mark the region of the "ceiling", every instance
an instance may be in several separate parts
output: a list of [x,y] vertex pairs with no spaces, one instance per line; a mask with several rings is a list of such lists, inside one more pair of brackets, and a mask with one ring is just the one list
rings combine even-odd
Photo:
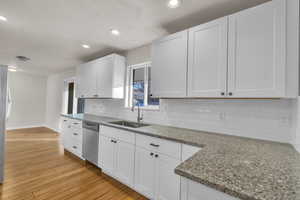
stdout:
[[[115,52],[123,52],[150,43],[154,40],[170,33],[173,33],[204,22],[233,13],[240,10],[268,1],[269,0],[184,0],[182,6],[175,9],[171,9],[166,6],[166,0],[28,0],[24,1],[16,0],[2,0],[0,4],[0,16],[4,16],[9,20],[6,22],[0,21],[0,64],[15,65],[24,71],[46,75],[67,70],[83,62]],[[32,59],[25,63],[17,61],[16,56],[21,55]],[[117,37],[110,34],[111,28],[116,28],[121,31],[121,35]],[[83,44],[88,44],[92,47],[86,50],[80,46]]]

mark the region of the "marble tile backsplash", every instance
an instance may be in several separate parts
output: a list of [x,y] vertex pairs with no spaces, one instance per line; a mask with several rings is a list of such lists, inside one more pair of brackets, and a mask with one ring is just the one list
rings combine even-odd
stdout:
[[[143,110],[144,123],[152,123],[179,127],[199,130],[234,135],[253,138],[284,142],[290,142],[292,138],[293,120],[293,111],[294,107],[292,101],[288,99],[272,100],[213,100],[191,99],[163,99],[160,103],[160,109],[155,111],[151,110]],[[124,100],[92,99],[86,100],[85,113],[114,117],[130,120],[136,120],[137,114],[129,109],[124,107]]]

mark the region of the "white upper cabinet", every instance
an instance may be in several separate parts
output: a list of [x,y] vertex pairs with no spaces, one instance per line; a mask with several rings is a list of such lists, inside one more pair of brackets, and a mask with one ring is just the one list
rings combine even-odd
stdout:
[[228,16],[208,23],[200,25],[189,30],[188,73],[188,97],[221,97],[225,96],[226,92],[227,70],[227,50]]
[[166,37],[160,40],[154,42],[152,46],[152,68],[151,72],[152,82],[152,95],[156,97],[186,97],[186,87],[187,65],[187,43],[188,31],[183,31]]
[[228,91],[228,95],[234,97],[284,97],[285,95],[286,51],[285,53],[286,45],[286,1],[282,0],[275,0],[240,12],[229,16],[229,36]]
[[125,67],[125,58],[115,54],[114,54],[86,63],[77,67],[77,97],[82,98],[123,98],[124,96]]
[[153,95],[162,98],[180,98],[185,97],[198,98],[295,98],[298,96],[299,78],[299,0],[273,0],[268,2],[210,22],[189,29],[166,37],[153,43],[152,48],[152,75]]
[[76,94],[78,98],[81,97],[81,98],[90,97],[94,97],[97,95],[97,91],[96,87],[97,83],[97,72],[96,65],[93,64],[93,62],[89,62],[81,65],[78,67],[77,68],[76,74],[77,82],[77,89]]

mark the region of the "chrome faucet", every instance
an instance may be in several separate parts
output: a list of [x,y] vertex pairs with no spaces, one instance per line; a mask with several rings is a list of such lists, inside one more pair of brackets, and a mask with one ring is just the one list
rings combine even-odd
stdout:
[[143,119],[143,113],[142,115],[139,103],[136,102],[138,101],[134,99],[133,101],[133,105],[132,106],[131,111],[134,112],[136,104],[137,104],[138,109],[138,114],[137,112],[138,116],[137,114],[137,121],[139,125]]

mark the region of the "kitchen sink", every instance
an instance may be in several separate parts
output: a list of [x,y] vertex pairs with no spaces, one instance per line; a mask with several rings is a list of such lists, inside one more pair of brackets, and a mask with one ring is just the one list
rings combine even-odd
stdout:
[[118,121],[114,122],[109,122],[112,124],[123,126],[134,128],[138,128],[147,126],[151,126],[149,124],[137,123],[138,122],[123,121]]

